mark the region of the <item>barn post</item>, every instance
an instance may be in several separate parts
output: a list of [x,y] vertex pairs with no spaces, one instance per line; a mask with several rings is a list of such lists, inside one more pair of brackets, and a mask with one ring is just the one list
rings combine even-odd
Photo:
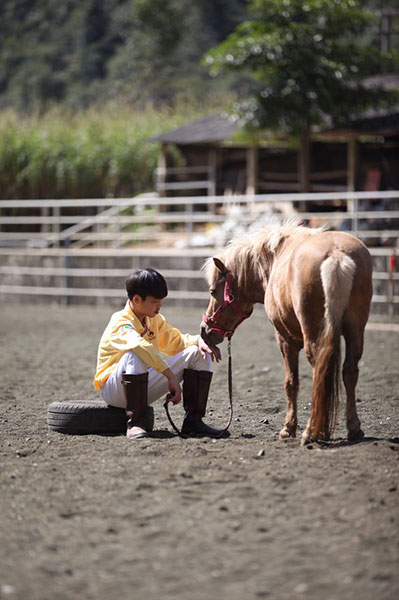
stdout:
[[246,195],[252,196],[256,194],[258,189],[258,148],[255,146],[251,146],[247,148],[246,155]]
[[308,193],[310,190],[310,135],[309,131],[305,131],[300,138],[297,158],[298,162],[298,176],[300,187],[300,191],[303,193]]
[[[156,173],[155,189],[159,196],[162,197],[166,196],[165,184],[167,180],[168,157],[167,148],[167,144],[163,143],[162,142],[160,151],[158,155],[158,163]],[[166,206],[161,204],[162,205],[158,205],[158,213],[166,212],[167,208]],[[166,223],[161,223],[160,226],[161,231],[165,231],[167,227]]]
[[156,190],[160,196],[165,196],[165,190],[164,186],[166,182],[167,178],[167,168],[168,164],[167,149],[167,145],[163,143],[161,146],[160,152],[158,156],[158,163],[156,173]]
[[[208,192],[208,196],[216,196],[217,190],[217,168],[218,154],[216,148],[210,148],[208,152],[208,185],[209,183]],[[214,214],[216,211],[216,206],[215,202],[208,205],[208,210],[211,210]]]
[[[310,190],[310,132],[307,128],[301,135],[299,139],[299,145],[297,153],[297,168],[299,187],[299,191],[302,193],[308,193]],[[306,201],[300,201],[296,203],[297,207],[300,211],[304,211],[308,210],[310,202]]]
[[217,161],[218,157],[217,156],[217,148],[210,148],[208,152],[208,183],[209,181],[208,195],[212,196],[216,195],[216,187]]
[[347,146],[347,187],[348,191],[356,191],[356,182],[358,163],[358,140],[356,134],[352,134],[348,137]]
[[[354,192],[356,189],[356,179],[359,147],[357,137],[355,134],[350,134],[347,141],[346,166],[346,186],[349,192]],[[357,212],[357,203],[351,198],[349,196],[346,205],[346,210],[352,213],[356,210]],[[357,214],[353,220],[352,218],[352,228],[357,234]]]

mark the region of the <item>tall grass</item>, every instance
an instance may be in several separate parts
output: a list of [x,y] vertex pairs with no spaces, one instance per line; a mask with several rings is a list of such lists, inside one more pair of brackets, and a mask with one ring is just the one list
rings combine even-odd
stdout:
[[24,118],[12,111],[0,112],[0,198],[62,198],[113,197],[130,196],[153,189],[153,172],[157,162],[159,144],[149,141],[150,137],[177,126],[205,113],[197,108],[181,106],[174,110],[148,108],[139,111],[124,105],[109,105],[100,109],[88,109],[73,113],[64,109],[56,108],[41,116],[29,116]]

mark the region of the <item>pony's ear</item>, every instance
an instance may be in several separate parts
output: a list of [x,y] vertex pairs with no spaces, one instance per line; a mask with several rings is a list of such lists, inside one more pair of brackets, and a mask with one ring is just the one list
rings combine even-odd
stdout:
[[227,267],[224,264],[219,258],[215,257],[213,257],[213,260],[215,265],[222,274],[226,274],[228,271]]

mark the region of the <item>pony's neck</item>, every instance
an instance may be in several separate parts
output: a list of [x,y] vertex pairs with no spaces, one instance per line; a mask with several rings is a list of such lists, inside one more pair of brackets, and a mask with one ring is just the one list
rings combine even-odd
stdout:
[[247,268],[245,273],[237,274],[232,273],[235,277],[240,291],[241,302],[243,300],[247,302],[248,304],[253,305],[257,303],[264,304],[264,297],[267,284],[268,274],[264,272],[255,265],[251,265],[251,268]]
[[266,251],[264,245],[256,247],[250,243],[240,248],[232,248],[232,251],[228,251],[224,258],[228,269],[231,271],[239,289],[241,300],[253,306],[254,304],[259,303],[263,304],[266,289],[274,258],[274,253],[270,251]]
[[244,293],[249,302],[253,304],[259,303],[263,304],[267,281],[261,278],[259,273],[254,270],[254,271],[248,279],[244,289]]

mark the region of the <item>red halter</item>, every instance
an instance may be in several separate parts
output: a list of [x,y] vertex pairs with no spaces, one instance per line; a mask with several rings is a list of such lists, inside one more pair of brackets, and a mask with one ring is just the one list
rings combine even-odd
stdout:
[[[224,291],[224,301],[211,316],[203,315],[203,320],[210,328],[209,332],[219,334],[226,337],[230,340],[234,332],[244,319],[248,318],[252,314],[252,310],[248,313],[243,312],[236,302],[233,293],[233,277],[231,272],[227,272],[226,277]],[[235,325],[232,330],[227,330],[218,322],[221,315],[227,307],[231,307],[241,318]]]

